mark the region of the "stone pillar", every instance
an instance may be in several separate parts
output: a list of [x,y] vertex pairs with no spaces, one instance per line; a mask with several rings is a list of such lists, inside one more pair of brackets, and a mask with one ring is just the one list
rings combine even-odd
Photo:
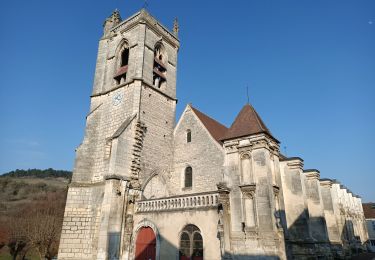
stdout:
[[308,216],[306,215],[307,211],[307,207],[305,204],[305,195],[303,190],[301,177],[303,165],[303,160],[300,158],[295,157],[291,158],[285,159],[280,163],[281,173],[281,178],[283,193],[287,226],[288,236],[291,241],[304,241],[310,237],[308,224],[307,220]]
[[323,203],[324,212],[327,228],[329,241],[334,244],[340,244],[340,237],[337,223],[334,210],[332,194],[331,193],[332,185],[332,181],[328,179],[323,179],[321,180],[320,181],[321,191]]
[[111,259],[115,260],[120,258],[120,250],[122,226],[123,215],[124,205],[124,199],[127,192],[127,182],[115,177],[111,176],[105,180],[104,197],[103,196],[101,219],[99,229],[98,247],[97,260],[104,260]]
[[258,228],[260,232],[272,232],[275,226],[275,222],[273,212],[273,208],[269,207],[274,205],[272,193],[272,178],[271,181],[268,177],[268,170],[270,170],[269,151],[263,148],[258,149],[252,151],[254,159],[254,167],[253,165],[255,176],[254,175],[255,181],[257,185],[255,202],[255,206],[257,210]]
[[230,190],[225,183],[221,183],[217,185],[219,193],[219,204],[221,205],[221,209],[219,206],[219,215],[218,232],[220,241],[221,249],[221,256],[224,257],[232,252],[231,251],[230,241],[231,227],[231,223],[230,204],[230,200],[229,196]]
[[336,216],[335,217],[334,199],[332,195],[333,191],[332,187],[333,183],[331,179],[321,179],[320,182],[322,199],[323,203],[324,213],[327,229],[328,234],[328,238],[331,245],[331,249],[334,257],[340,257],[342,254],[342,244],[340,236],[340,231]]
[[308,214],[306,198],[302,177],[303,159],[296,157],[287,158],[280,161],[280,172],[282,188],[283,204],[285,208],[286,230],[286,235],[287,239],[286,243],[288,255],[288,258],[304,258],[309,257],[314,254],[314,249],[310,235],[308,221]]
[[326,227],[323,210],[323,206],[320,191],[320,186],[319,179],[320,175],[318,170],[304,170],[304,181],[306,193],[306,197],[308,206],[309,218],[310,233],[312,238],[317,241],[322,242],[327,242],[327,234]]

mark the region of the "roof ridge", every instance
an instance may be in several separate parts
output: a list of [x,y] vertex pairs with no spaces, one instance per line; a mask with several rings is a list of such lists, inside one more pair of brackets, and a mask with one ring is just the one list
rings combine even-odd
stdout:
[[229,128],[215,119],[208,115],[202,112],[196,108],[191,105],[190,106],[193,110],[198,112],[205,116],[214,121],[220,125],[228,129],[229,129]]
[[219,122],[211,117],[202,112],[196,108],[189,104],[193,112],[198,118],[202,123],[209,133],[217,142],[221,143],[221,140],[225,135],[229,128]]
[[258,123],[262,129],[263,131],[268,132],[271,134],[271,133],[268,128],[267,128],[265,124],[258,113],[257,112],[253,106],[249,104],[256,115],[256,119]]

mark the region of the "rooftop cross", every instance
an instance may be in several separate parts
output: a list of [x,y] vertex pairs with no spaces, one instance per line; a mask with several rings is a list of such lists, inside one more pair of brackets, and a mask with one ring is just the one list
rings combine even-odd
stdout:
[[249,104],[249,97],[248,88],[248,84],[246,87],[247,93],[246,91],[247,95],[247,104]]
[[144,0],[143,8],[146,9],[147,9],[148,5],[148,1],[146,0]]

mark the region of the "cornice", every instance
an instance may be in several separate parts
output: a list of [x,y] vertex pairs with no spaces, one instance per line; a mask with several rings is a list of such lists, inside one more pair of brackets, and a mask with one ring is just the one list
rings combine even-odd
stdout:
[[151,29],[155,32],[161,35],[163,39],[174,47],[178,49],[180,44],[178,38],[164,26],[159,22],[144,9],[141,10],[141,11],[135,14],[127,19],[123,21],[118,25],[111,29],[111,34],[115,34],[119,32],[121,33],[125,31],[129,30],[138,24],[145,24]]
[[310,170],[304,170],[303,172],[306,178],[310,180],[319,180],[320,176],[320,172],[318,170],[312,169],[308,169]]
[[320,179],[319,181],[321,186],[323,187],[327,187],[332,188],[333,182],[332,180],[328,179]]
[[302,170],[304,165],[303,160],[301,158],[297,157],[292,157],[294,158],[288,158],[288,160],[283,160],[286,161],[287,161],[287,166],[291,169],[298,169]]

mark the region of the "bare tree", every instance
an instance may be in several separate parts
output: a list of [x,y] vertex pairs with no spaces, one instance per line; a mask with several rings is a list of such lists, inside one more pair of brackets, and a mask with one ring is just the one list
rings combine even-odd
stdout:
[[19,217],[7,217],[2,219],[0,225],[0,233],[1,240],[0,245],[9,247],[9,252],[11,255],[13,260],[17,260],[20,255],[24,255],[28,249],[28,241],[24,234],[23,227],[22,228],[23,219]]
[[53,193],[48,193],[43,201],[34,202],[32,206],[27,208],[25,212],[29,215],[24,218],[23,228],[26,237],[31,246],[37,250],[41,258],[52,259],[57,254],[63,219],[65,200],[65,194]]

